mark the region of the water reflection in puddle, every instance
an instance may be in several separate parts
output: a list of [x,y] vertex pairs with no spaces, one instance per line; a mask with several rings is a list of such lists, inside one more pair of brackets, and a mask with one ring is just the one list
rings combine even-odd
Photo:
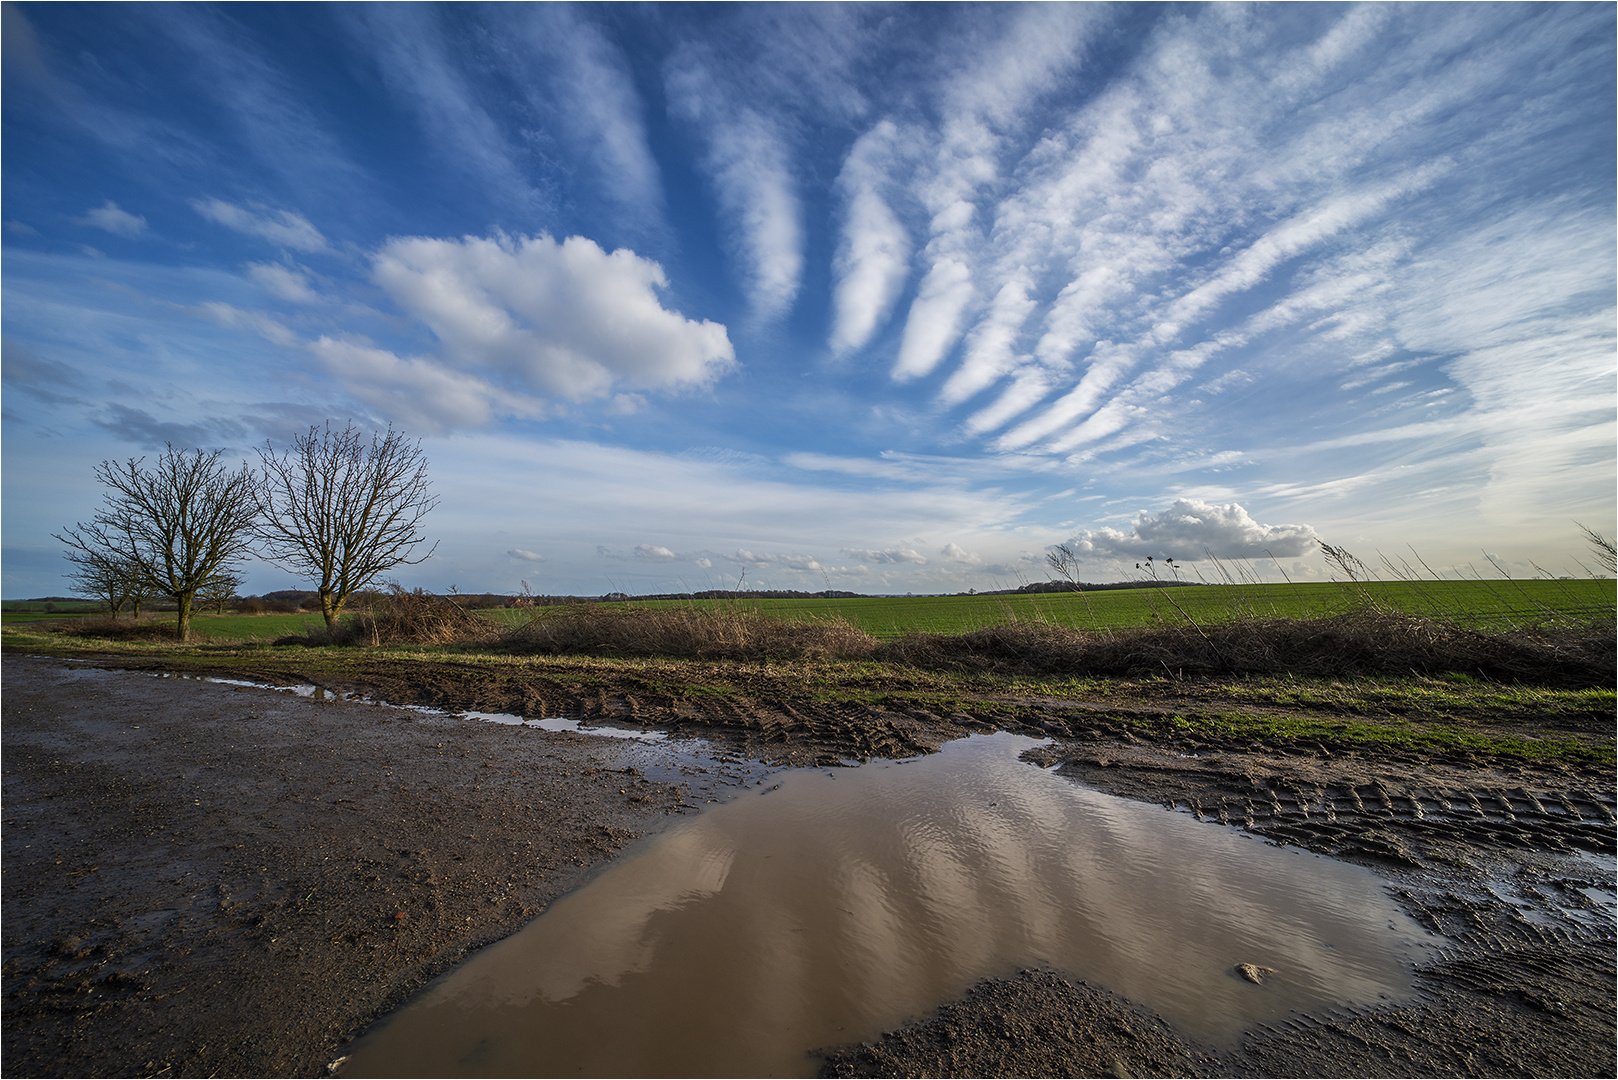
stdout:
[[[1049,966],[1108,988],[1158,1011],[1192,1037],[1218,1042],[1288,1011],[1406,994],[1424,933],[1401,912],[1374,874],[1155,808],[1091,791],[1017,759],[1035,741],[1006,733],[961,740],[924,759],[852,769],[785,773],[778,790],[752,795],[676,825],[608,868],[514,936],[482,952],[360,1043],[342,1071],[352,1075],[812,1075],[819,1064],[806,1050],[868,1039],[959,996],[975,981],[1029,966]],[[1262,986],[1241,981],[1232,968],[1242,962],[1275,969]]]

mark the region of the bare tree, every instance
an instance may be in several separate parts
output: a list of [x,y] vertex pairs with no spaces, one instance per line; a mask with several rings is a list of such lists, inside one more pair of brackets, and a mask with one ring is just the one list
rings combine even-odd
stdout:
[[143,458],[122,462],[102,461],[94,475],[109,488],[103,507],[88,525],[81,524],[57,537],[82,556],[95,551],[122,559],[133,569],[133,580],[138,587],[175,599],[177,607],[177,636],[181,642],[188,642],[193,602],[199,589],[249,553],[257,510],[254,476],[245,466],[233,474],[220,462],[221,452],[177,451],[170,444],[149,471]]
[[335,627],[347,597],[371,584],[394,566],[418,564],[431,556],[437,544],[417,559],[409,556],[423,540],[421,521],[439,502],[428,491],[427,463],[418,442],[411,443],[401,432],[372,433],[368,441],[350,423],[338,431],[329,422],[295,438],[289,451],[278,454],[268,442],[260,452],[264,473],[259,487],[260,535],[269,558],[294,572],[315,579],[327,627]]
[[243,580],[241,575],[231,570],[225,570],[213,575],[198,591],[198,598],[205,604],[215,607],[217,613],[222,615],[226,604],[235,599]]
[[77,594],[98,599],[106,604],[115,620],[131,599],[136,599],[138,616],[138,604],[147,588],[140,578],[138,568],[119,552],[116,545],[92,525],[55,534],[55,538],[68,545],[66,557],[77,568],[68,576]]

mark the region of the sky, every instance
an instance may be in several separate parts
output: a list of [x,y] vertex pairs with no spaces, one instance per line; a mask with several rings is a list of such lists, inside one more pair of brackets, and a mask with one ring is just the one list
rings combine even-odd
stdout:
[[[742,587],[883,593],[980,591],[1047,579],[1050,545],[1071,543],[1086,581],[1130,580],[1147,554],[1213,579],[1236,566],[1265,580],[1326,578],[1319,541],[1447,575],[1577,574],[1595,565],[1575,523],[1614,533],[1618,383],[1615,367],[1615,11],[1612,4],[1250,5],[81,5],[5,4],[0,190],[3,357],[0,570],[7,599],[67,592],[59,532],[97,512],[96,464],[200,447],[246,462],[327,420],[419,438],[440,503],[425,523],[437,553],[394,577],[434,590],[595,594]],[[244,592],[311,586],[284,567],[252,563]]]

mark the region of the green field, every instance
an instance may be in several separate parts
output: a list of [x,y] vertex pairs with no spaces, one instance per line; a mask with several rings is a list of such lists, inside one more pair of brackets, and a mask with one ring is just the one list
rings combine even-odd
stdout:
[[[290,614],[234,615],[194,614],[192,622],[193,629],[211,639],[234,640],[270,640],[285,635],[304,632],[308,628],[323,626],[323,618],[317,613],[303,613]],[[6,626],[82,617],[86,614],[105,614],[104,610],[90,613],[59,612],[55,613],[5,611],[0,618]],[[173,612],[160,612],[153,614],[143,614],[141,621],[172,626],[176,620]]]
[[[1335,583],[1220,585],[1158,590],[1135,589],[1062,594],[831,599],[644,601],[629,606],[659,607],[740,605],[782,619],[801,620],[841,617],[883,640],[914,632],[956,634],[1010,622],[1043,622],[1080,628],[1118,628],[1165,622],[1217,623],[1242,618],[1303,618],[1327,616],[1364,608],[1368,602],[1411,615],[1442,618],[1481,628],[1502,628],[1556,618],[1590,618],[1613,613],[1618,584],[1611,580],[1568,580],[1391,582],[1352,586]],[[487,614],[516,622],[527,617],[525,611],[508,609]]]
[[[884,641],[912,632],[955,634],[1011,622],[1039,622],[1081,628],[1128,628],[1161,622],[1211,624],[1246,618],[1303,618],[1329,616],[1373,605],[1417,616],[1438,618],[1477,628],[1501,629],[1553,619],[1611,617],[1618,597],[1618,584],[1609,579],[1388,582],[1351,585],[1332,583],[1217,585],[1158,590],[1140,589],[1010,596],[938,596],[840,599],[670,600],[613,603],[602,607],[744,609],[791,621],[842,618]],[[291,614],[235,615],[196,614],[192,628],[209,640],[269,640],[323,626],[319,613],[304,612]],[[499,625],[516,625],[537,616],[566,615],[571,606],[530,609],[490,609],[478,613]],[[3,616],[6,625],[79,616],[71,611],[15,610],[28,604],[8,604]],[[171,622],[174,616],[159,613],[148,618]]]

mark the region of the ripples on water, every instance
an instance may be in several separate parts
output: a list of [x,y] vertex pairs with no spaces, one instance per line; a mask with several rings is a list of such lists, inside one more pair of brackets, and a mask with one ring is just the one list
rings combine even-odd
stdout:
[[[977,980],[1037,964],[1101,985],[1154,1009],[1191,1037],[1218,1042],[1291,1010],[1405,995],[1426,935],[1400,911],[1374,874],[1154,807],[1094,792],[1017,759],[1035,740],[1004,733],[960,740],[921,760],[784,774],[778,789],[752,795],[680,823],[623,857],[514,936],[478,954],[360,1043],[342,1071],[351,1075],[813,1075],[819,1064],[806,1050],[865,1040],[958,997]],[[1238,979],[1232,967],[1244,961],[1275,970],[1260,987]]]

